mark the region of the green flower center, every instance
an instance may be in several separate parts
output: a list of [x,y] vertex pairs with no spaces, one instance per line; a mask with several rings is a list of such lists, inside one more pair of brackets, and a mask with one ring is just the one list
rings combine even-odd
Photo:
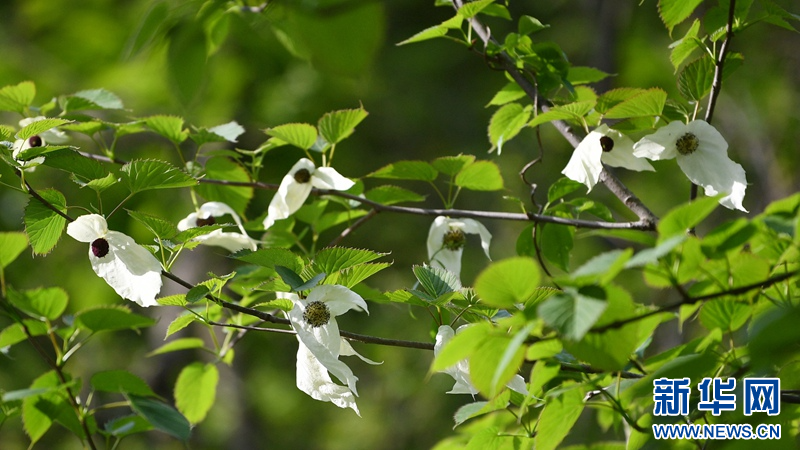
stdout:
[[207,217],[209,218],[200,218],[196,219],[196,225],[199,227],[203,226],[207,226],[216,224],[216,219],[212,216]]
[[600,139],[600,144],[603,151],[604,152],[610,152],[614,147],[614,143],[613,139],[607,136],[602,136]]
[[676,141],[676,148],[679,154],[684,155],[688,155],[694,153],[698,148],[700,141],[693,133],[687,133],[682,136]]
[[306,169],[301,169],[296,172],[295,171],[294,177],[297,182],[303,184],[309,182],[311,177],[311,173]]
[[330,311],[326,304],[320,301],[312,301],[307,305],[302,318],[310,325],[315,328],[327,324],[331,317]]
[[461,229],[452,228],[444,234],[442,244],[444,248],[454,251],[460,249],[465,245],[466,239],[464,232]]
[[101,258],[105,256],[109,253],[109,245],[108,241],[103,238],[98,238],[91,243],[91,248],[92,254],[96,257]]

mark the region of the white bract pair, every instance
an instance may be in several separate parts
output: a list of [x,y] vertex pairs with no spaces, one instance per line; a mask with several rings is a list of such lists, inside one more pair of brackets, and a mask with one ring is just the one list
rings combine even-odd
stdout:
[[653,171],[653,167],[643,159],[660,160],[676,158],[679,166],[692,183],[703,187],[706,195],[711,196],[724,194],[719,203],[728,208],[747,212],[742,203],[745,194],[746,184],[745,172],[742,166],[729,159],[727,153],[728,144],[717,130],[705,121],[696,120],[686,124],[677,121],[672,122],[634,144],[628,137],[604,124],[588,134],[575,150],[570,160],[562,173],[570,179],[583,183],[591,190],[598,181],[604,164],[639,171]]
[[[13,143],[12,152],[12,157],[19,162],[22,167],[32,171],[37,166],[41,164],[46,160],[44,156],[36,157],[26,161],[19,160],[19,156],[23,151],[31,148],[40,147],[50,144],[64,144],[69,140],[68,136],[62,131],[55,128],[37,134],[26,139],[18,139]],[[31,118],[26,118],[19,121],[20,128],[23,128],[35,122],[47,119],[43,115]]]
[[231,252],[236,252],[243,249],[249,249],[254,251],[258,248],[256,241],[249,237],[246,232],[239,216],[234,210],[224,203],[220,202],[207,202],[199,207],[197,212],[190,213],[188,216],[180,221],[177,226],[179,231],[184,231],[188,229],[201,226],[212,225],[216,223],[215,218],[230,215],[233,219],[239,229],[240,233],[230,232],[224,232],[220,229],[215,230],[207,234],[199,236],[194,239],[202,244],[222,247]]
[[268,214],[263,222],[264,230],[270,228],[277,220],[286,219],[299,209],[311,193],[312,188],[345,191],[351,188],[355,183],[341,175],[334,169],[330,167],[324,167],[316,168],[313,162],[306,158],[302,158],[292,167],[288,174],[284,176],[276,194],[271,201],[268,210]]
[[[449,394],[467,394],[476,395],[479,391],[473,386],[470,378],[469,365],[469,361],[465,359],[452,366],[442,371],[454,378],[455,383],[451,391],[447,392]],[[437,332],[434,349],[435,358],[439,355],[445,346],[457,333],[461,333],[468,325],[460,326],[457,332],[454,332],[453,328],[447,325],[441,325]],[[524,380],[520,375],[516,375],[505,385],[510,389],[523,395],[527,395],[527,388]]]
[[481,244],[486,255],[490,260],[489,249],[492,236],[485,226],[475,220],[466,218],[460,219],[454,219],[443,216],[438,216],[431,225],[427,241],[428,257],[432,267],[440,267],[453,273],[460,278],[461,262],[464,244],[466,243],[466,234],[475,234],[480,236]]
[[80,242],[90,243],[89,256],[92,267],[98,276],[102,277],[120,296],[145,307],[158,305],[155,299],[162,286],[160,262],[145,248],[139,245],[130,237],[122,233],[108,230],[106,219],[96,213],[78,217],[67,226],[67,234]]
[[[360,416],[355,400],[358,395],[356,387],[357,378],[346,364],[339,360],[339,356],[357,356],[364,361],[371,364],[379,364],[358,354],[347,341],[340,336],[336,317],[352,310],[368,312],[367,304],[360,296],[344,286],[336,285],[321,285],[312,289],[304,299],[293,293],[278,293],[278,297],[290,299],[295,306],[287,315],[296,333],[299,344],[297,359],[296,383],[298,388],[316,400],[331,402],[341,408],[351,408]],[[333,382],[329,373],[347,385],[343,386]]]

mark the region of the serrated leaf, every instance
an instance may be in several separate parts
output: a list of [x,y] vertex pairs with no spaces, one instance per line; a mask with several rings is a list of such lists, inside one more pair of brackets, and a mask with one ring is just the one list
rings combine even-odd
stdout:
[[149,327],[157,323],[154,319],[133,313],[125,307],[118,306],[116,307],[99,307],[92,309],[82,311],[76,315],[76,319],[78,326],[93,332],[129,329],[136,329]]
[[570,179],[566,177],[561,177],[548,188],[548,203],[552,203],[557,200],[581,188],[583,184]]
[[613,107],[630,98],[643,94],[647,90],[635,88],[618,88],[606,92],[599,96],[596,103],[595,108],[597,112],[604,114]]
[[[37,200],[31,199],[25,210],[24,223],[25,221],[25,230],[33,250],[34,254],[40,255],[49,253],[59,241],[66,223],[66,219]],[[66,214],[66,200],[60,192],[53,189],[45,189],[38,192],[40,196],[56,209]]]
[[177,409],[182,413],[191,424],[197,424],[203,420],[214,403],[219,374],[217,368],[212,364],[205,364],[195,361],[182,369],[175,384],[175,400]]
[[458,9],[458,14],[463,17],[468,19],[473,17],[492,4],[496,0],[479,0],[471,2],[462,5],[462,7]]
[[89,120],[85,122],[75,122],[61,126],[61,130],[68,131],[72,131],[84,134],[88,136],[92,136],[97,133],[111,128],[109,125],[102,121],[98,120]]
[[324,272],[330,274],[361,264],[366,263],[387,255],[387,253],[381,253],[370,250],[341,247],[328,247],[319,251],[315,256],[313,262],[314,271],[319,272]]
[[326,114],[318,121],[318,127],[320,135],[330,144],[335,144],[347,138],[353,133],[355,128],[369,114],[362,108],[353,109],[334,111]]
[[538,286],[540,276],[538,266],[531,257],[513,257],[504,260],[492,263],[479,274],[475,282],[475,290],[483,303],[499,308],[514,308],[515,304],[528,302]]
[[512,338],[506,335],[490,334],[482,341],[469,358],[470,377],[475,387],[488,398],[494,398],[515,375],[524,360],[524,350],[520,345],[512,346]]
[[32,103],[35,97],[36,92],[35,85],[32,81],[24,81],[16,85],[8,85],[0,89],[0,110],[16,112],[25,116],[25,111]]
[[[187,327],[187,326],[195,321],[200,320],[196,314],[189,312],[181,315],[176,318],[169,324],[165,337],[165,339],[175,333]],[[159,304],[165,304],[160,302],[159,302]]]
[[496,93],[490,101],[487,106],[498,106],[506,104],[524,97],[527,95],[523,89],[515,82],[511,82],[507,84]]
[[349,223],[358,218],[368,214],[367,210],[359,209],[353,209],[355,210],[337,211],[326,213],[321,216],[316,224],[316,230],[318,234],[328,229],[341,224]]
[[24,329],[20,323],[14,323],[0,331],[0,348],[4,348],[9,347],[23,341],[27,339],[27,335]]
[[115,94],[107,90],[102,89],[83,90],[59,99],[59,103],[64,112],[70,112],[84,110],[124,109],[122,100]]
[[703,0],[659,0],[658,7],[660,17],[671,34],[674,27],[682,22],[690,16],[701,2]]
[[153,189],[162,189],[186,187],[197,185],[197,180],[168,163],[155,160],[135,160],[124,165],[121,169],[122,180],[126,183],[131,193],[136,193]]
[[276,137],[289,144],[304,150],[310,149],[314,145],[317,140],[317,129],[312,125],[305,123],[290,123],[266,129],[265,133],[271,136]]
[[661,114],[667,99],[667,92],[657,88],[647,90],[620,102],[608,110],[604,115],[605,118],[612,119],[610,118],[618,119],[634,117],[651,116],[657,116]]
[[457,174],[464,169],[475,162],[476,158],[472,155],[459,155],[455,156],[446,156],[437,158],[432,161],[431,164],[437,171],[452,176]]
[[697,37],[700,26],[700,21],[696,18],[695,20],[690,28],[682,38],[670,45],[671,52],[670,55],[670,60],[674,68],[677,70],[682,63],[693,53],[697,50],[703,48]]
[[547,398],[547,401],[539,419],[539,423],[534,441],[536,450],[555,450],[572,428],[584,409],[583,394],[582,390],[578,388],[564,390],[557,396]]
[[499,155],[502,151],[502,148],[504,144],[514,138],[526,125],[530,117],[531,112],[529,107],[524,107],[517,103],[510,103],[501,107],[493,114],[488,127],[488,134],[492,147],[490,151],[497,149]]
[[593,83],[600,81],[610,76],[610,74],[598,69],[592,67],[578,66],[573,66],[569,68],[567,79],[572,85],[577,85]]
[[70,149],[63,149],[49,153],[43,164],[47,166],[62,170],[68,172],[84,182],[88,182],[91,180],[100,179],[108,175],[108,171],[104,169],[103,165],[97,161],[83,156],[74,150]]
[[254,252],[237,255],[236,259],[261,266],[273,268],[278,265],[286,267],[295,272],[301,272],[304,266],[302,258],[298,256],[290,250],[282,248],[263,248]]
[[486,322],[482,322],[478,324],[468,326],[460,330],[444,347],[436,357],[431,367],[431,371],[440,372],[470,357],[473,353],[487,338],[492,329],[492,325]]
[[521,35],[528,35],[549,27],[549,25],[544,24],[540,21],[532,16],[526,15],[522,15],[518,22],[518,33]]
[[391,205],[406,202],[420,202],[425,200],[425,196],[420,195],[415,192],[397,186],[389,185],[382,185],[365,192],[365,197],[369,200],[385,205]]
[[461,15],[457,15],[437,25],[429,27],[424,30],[397,44],[399,46],[416,42],[418,42],[445,36],[450,29],[459,29],[464,19]]
[[549,261],[565,271],[569,271],[569,265],[570,253],[573,247],[575,230],[573,228],[561,225],[549,223],[545,223],[541,228],[538,234],[539,243],[542,255]]
[[294,290],[299,292],[309,290],[315,287],[326,277],[327,273],[319,273],[314,276],[307,281],[296,287]]
[[596,298],[584,295],[576,291],[559,294],[548,299],[538,306],[538,314],[546,323],[557,330],[564,338],[574,341],[580,341],[586,333],[598,320],[607,306],[607,302]]
[[185,442],[189,439],[191,431],[191,425],[186,418],[173,408],[163,402],[148,398],[134,395],[130,395],[129,398],[132,409],[146,420],[157,429]]
[[97,391],[124,393],[132,394],[147,397],[156,397],[156,395],[143,379],[125,370],[111,370],[94,373],[91,378],[90,383],[93,389]]
[[462,286],[456,274],[440,268],[428,266],[413,266],[412,270],[420,284],[432,298],[437,298],[443,295],[460,290]]
[[[682,96],[688,100],[698,101],[704,98],[710,93],[713,83],[715,72],[715,64],[709,55],[704,56],[688,64],[678,75],[678,88]],[[734,71],[742,65],[742,58],[740,54],[732,53],[726,56],[725,63],[723,67],[722,78],[724,80]]]
[[21,232],[2,232],[0,235],[0,271],[6,267],[17,258],[28,245],[28,240],[26,235]]
[[455,185],[463,188],[478,191],[493,191],[500,190],[504,188],[503,180],[498,165],[491,161],[478,161],[467,166],[456,175],[454,182]]
[[[62,388],[62,384],[54,371],[48,371],[34,380],[29,389],[42,389],[47,393],[27,397],[23,400],[22,411],[23,426],[30,439],[32,444],[36,443],[47,431],[55,420],[59,418],[68,420],[72,419],[77,422],[74,411],[67,405],[66,401],[58,391]],[[83,434],[79,431],[78,435]]]
[[[244,217],[246,208],[254,194],[254,188],[245,186],[231,186],[206,183],[201,183],[196,187],[196,191],[208,201],[218,201],[228,205],[241,216]],[[205,177],[209,179],[225,180],[235,182],[250,182],[251,180],[247,170],[235,161],[225,157],[212,157],[207,160],[205,164]]]
[[171,352],[190,349],[203,348],[205,345],[202,339],[198,338],[179,338],[166,343],[150,352],[145,356],[150,357]]
[[188,138],[188,131],[183,129],[184,123],[184,119],[176,116],[157,115],[143,118],[141,120],[146,126],[156,133],[168,139],[176,144],[179,144]]
[[32,317],[39,320],[54,320],[61,316],[66,308],[68,301],[68,294],[62,288],[56,287],[50,287],[48,288],[39,288],[21,291],[8,290],[8,300],[17,308]]
[[277,265],[273,268],[278,274],[284,282],[290,286],[292,291],[297,291],[297,288],[304,285],[305,283],[299,274],[292,270],[284,266]]
[[153,234],[160,239],[169,239],[178,233],[178,229],[173,223],[161,218],[148,214],[132,210],[125,209],[129,216],[146,227]]
[[51,129],[71,122],[68,120],[57,118],[45,118],[45,119],[34,121],[24,127],[17,133],[16,138],[24,140],[36,135],[40,134]]
[[423,161],[399,161],[383,167],[372,173],[366,176],[374,178],[412,180],[429,181],[433,181],[438,177],[438,171],[430,164]]
[[657,227],[659,234],[658,242],[661,243],[672,236],[684,234],[699,223],[715,210],[719,203],[719,196],[696,199],[694,202],[681,205],[673,209],[662,218]]
[[624,269],[626,264],[633,254],[633,249],[629,248],[625,250],[619,249],[609,251],[595,256],[589,260],[570,274],[569,278],[571,282],[584,285],[591,284],[605,285],[612,280]]
[[392,265],[390,263],[364,263],[343,270],[336,275],[336,280],[335,284],[339,284],[349,288],[353,287],[364,280],[378,272]]

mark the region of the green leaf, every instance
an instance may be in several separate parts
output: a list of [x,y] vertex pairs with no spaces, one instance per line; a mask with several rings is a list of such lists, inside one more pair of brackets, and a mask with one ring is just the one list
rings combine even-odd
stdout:
[[457,447],[466,450],[506,450],[529,449],[534,448],[534,439],[524,436],[508,435],[505,431],[501,432],[497,426],[491,426],[484,428],[478,428],[479,431],[474,434],[466,447]]
[[494,191],[503,189],[503,180],[498,166],[493,161],[478,161],[469,165],[459,172],[454,181],[455,185],[464,188],[477,191]]
[[624,269],[626,264],[633,254],[633,249],[629,248],[625,250],[618,249],[613,250],[597,255],[572,272],[569,277],[569,281],[582,285],[595,284],[604,285],[612,280]]
[[212,364],[204,364],[200,362],[194,362],[183,368],[178,377],[175,387],[175,401],[177,409],[182,413],[191,424],[197,424],[203,420],[214,403],[219,374],[217,368]]
[[561,177],[548,188],[548,203],[552,203],[557,200],[579,189],[585,185],[570,179],[566,177]]
[[479,274],[475,282],[475,290],[483,303],[499,308],[513,308],[518,303],[526,303],[532,296],[538,286],[540,276],[538,266],[531,257],[513,257],[501,261],[492,263]]
[[690,229],[694,227],[698,224],[717,208],[719,197],[703,197],[692,202],[678,206],[670,211],[662,218],[657,227],[659,234],[659,238],[658,242],[661,243],[672,236],[684,234]]
[[312,125],[305,123],[291,123],[278,126],[265,130],[265,133],[271,136],[276,137],[289,144],[307,151],[314,145],[317,140],[317,129]]
[[71,122],[68,120],[56,118],[47,118],[45,119],[39,120],[32,122],[23,128],[17,133],[16,138],[25,140],[31,137],[42,133],[51,129]]
[[571,290],[551,297],[538,306],[538,314],[547,324],[554,328],[567,339],[574,341],[580,341],[586,333],[597,321],[607,306],[607,302],[603,300],[583,294],[578,291]]
[[125,370],[109,370],[95,373],[91,378],[90,383],[93,389],[97,391],[124,393],[132,394],[147,397],[155,397],[157,396],[143,379]]
[[480,323],[468,326],[464,328],[453,337],[451,341],[446,344],[434,361],[431,367],[431,371],[439,372],[457,364],[461,361],[470,357],[474,352],[487,338],[492,329],[491,323],[481,322]]
[[145,356],[150,357],[171,352],[190,349],[202,348],[206,345],[201,338],[179,338],[166,343],[150,352]]
[[376,252],[370,250],[341,247],[326,247],[318,252],[315,256],[313,262],[314,271],[330,274],[358,265],[372,261],[388,254]]
[[647,90],[628,98],[617,104],[604,113],[604,117],[608,119],[617,119],[646,116],[657,116],[661,114],[667,99],[667,93],[660,89],[656,88]]
[[293,291],[297,291],[299,287],[303,286],[305,282],[298,273],[284,266],[276,265],[274,268],[283,281],[291,287]]
[[417,193],[400,187],[391,185],[382,185],[365,192],[365,197],[369,200],[385,205],[391,205],[406,202],[420,202],[425,200],[425,196],[418,194]]
[[518,22],[518,33],[521,35],[527,35],[535,33],[541,30],[549,27],[549,25],[544,24],[540,21],[532,16],[526,15],[522,15]]
[[[169,324],[165,337],[165,339],[170,336],[179,331],[185,328],[190,324],[196,321],[199,321],[200,319],[196,314],[189,312],[181,315],[176,318]],[[159,300],[159,304],[164,305],[168,305],[169,303],[162,302],[163,298]],[[189,303],[184,300],[183,302],[184,304]],[[183,296],[185,300],[185,296]]]
[[161,240],[170,239],[178,233],[178,229],[173,223],[161,218],[146,213],[125,209],[129,216],[146,227],[147,229]]
[[572,85],[577,85],[593,83],[600,81],[610,76],[610,74],[592,67],[577,66],[573,66],[569,68],[567,79]]
[[574,229],[570,227],[551,223],[546,223],[541,227],[538,238],[541,252],[546,259],[560,268],[565,271],[569,271],[569,265],[570,253],[573,247]]
[[742,327],[750,317],[752,308],[746,304],[736,300],[727,298],[723,298],[707,302],[703,305],[700,311],[699,318],[701,322],[707,329],[712,330],[715,328],[719,328],[725,331],[732,332]]
[[76,318],[78,326],[93,332],[145,328],[154,325],[156,321],[148,317],[132,313],[127,307],[121,306],[105,306],[83,311],[77,314]]
[[648,264],[655,264],[658,260],[672,251],[676,247],[684,242],[687,237],[685,234],[680,234],[664,240],[655,247],[643,250],[637,253],[629,260],[625,264],[624,268],[627,269],[644,266]]
[[254,252],[237,255],[236,259],[249,263],[272,268],[276,266],[284,266],[295,272],[301,272],[304,266],[302,258],[298,256],[290,250],[282,248],[263,248]]
[[349,223],[358,218],[368,214],[367,210],[359,209],[353,210],[337,211],[326,213],[322,215],[316,225],[317,234],[335,226],[345,223]]
[[17,258],[28,245],[28,240],[26,235],[21,232],[0,232],[0,271],[6,267]]
[[[49,253],[59,241],[66,224],[66,219],[37,200],[31,199],[26,207],[24,216],[25,230],[34,253],[40,255]],[[66,200],[60,192],[53,189],[44,189],[37,192],[41,197],[56,209],[66,214]]]
[[496,0],[479,0],[464,4],[461,8],[458,9],[458,14],[463,17],[468,19],[473,17],[479,13],[484,9],[493,3]]
[[525,97],[527,95],[523,89],[515,82],[510,82],[504,86],[501,90],[496,93],[490,101],[487,106],[500,106]]
[[42,389],[45,394],[29,396],[23,400],[22,411],[22,418],[25,431],[31,440],[31,444],[35,444],[49,429],[54,421],[59,418],[69,419],[68,415],[72,413],[72,419],[77,420],[72,409],[67,405],[66,401],[61,395],[60,391],[62,384],[54,371],[48,371],[34,380],[29,389]]
[[498,109],[492,116],[488,129],[488,135],[492,146],[491,150],[497,149],[499,155],[502,151],[502,148],[504,144],[514,138],[526,125],[530,117],[531,113],[530,107],[524,107],[518,103],[509,103]]
[[4,86],[0,91],[0,110],[16,112],[24,116],[26,111],[27,107],[31,105],[35,97],[36,91],[33,81],[25,81],[15,85]]
[[[343,270],[337,274],[333,274],[335,277],[335,284],[339,284],[349,288],[356,286],[357,284],[378,272],[392,265],[389,263],[365,263]],[[328,283],[328,278],[326,278],[326,284],[332,284],[333,282]]]
[[141,119],[146,126],[156,133],[168,139],[174,143],[179,144],[188,138],[188,130],[183,129],[184,119],[176,116],[157,115]]
[[8,294],[8,300],[16,307],[30,316],[38,320],[54,320],[60,317],[65,310],[68,302],[68,295],[65,290],[59,287],[51,287],[49,288],[39,288],[27,290],[19,292],[9,289]]
[[433,181],[438,177],[438,171],[430,164],[423,161],[399,161],[383,167],[367,176],[374,178]]
[[161,189],[187,187],[197,185],[197,180],[168,163],[156,160],[136,160],[126,164],[121,168],[122,178],[132,193],[136,193],[153,189]]
[[132,409],[151,424],[157,429],[170,435],[184,442],[188,441],[191,431],[191,425],[187,419],[176,410],[163,402],[148,398],[134,395],[130,395],[129,398]]
[[544,409],[541,413],[534,442],[536,450],[552,450],[557,448],[573,427],[584,409],[583,393],[580,388],[571,383],[565,383],[565,388],[556,396],[548,396]]
[[474,351],[469,359],[470,377],[476,389],[489,398],[494,398],[514,376],[524,361],[525,350],[519,345],[514,345],[510,336],[503,334],[489,334]]
[[431,164],[436,170],[446,175],[452,176],[457,174],[464,169],[475,162],[476,158],[472,155],[465,155],[439,157],[433,160]]
[[[96,179],[100,179],[109,175],[108,171],[104,169],[103,165],[97,161],[83,156],[74,150],[70,149],[63,149],[49,153],[43,164],[47,166],[68,172],[77,179],[85,183]],[[115,176],[112,180],[116,181]]]
[[547,111],[536,115],[527,125],[533,127],[549,122],[557,120],[572,120],[579,121],[591,111],[595,105],[595,101],[591,100],[580,101],[554,107]]
[[14,323],[0,331],[0,349],[9,347],[27,339],[27,335],[24,329],[20,323]]
[[683,62],[697,50],[702,48],[702,44],[697,38],[700,26],[700,21],[696,18],[695,20],[690,28],[682,38],[674,42],[670,45],[671,51],[670,56],[670,60],[676,70],[678,69]]
[[643,89],[633,88],[618,88],[606,92],[597,98],[595,109],[599,113],[604,114],[616,105],[617,105],[626,100],[642,94],[647,91]]
[[457,15],[437,25],[435,25],[415,34],[409,38],[396,44],[399,46],[416,42],[418,42],[445,36],[450,29],[459,29],[464,19],[461,15]]
[[682,22],[690,16],[701,2],[703,0],[659,0],[658,4],[659,14],[662,20],[669,31],[671,33],[674,27]]
[[[706,97],[710,92],[712,87],[715,71],[715,63],[708,54],[688,64],[678,75],[678,88],[682,96],[688,100],[694,101],[698,101]],[[722,78],[725,79],[742,64],[742,60],[741,55],[735,54],[728,54],[726,58],[723,68]]]
[[137,415],[134,414],[126,416],[118,417],[105,423],[103,427],[106,433],[118,438],[122,438],[127,436],[152,430],[153,426],[143,418]]
[[456,274],[440,268],[414,265],[412,270],[420,284],[425,290],[425,292],[435,299],[443,295],[460,290],[462,286]]
[[[196,186],[196,191],[208,201],[218,201],[228,205],[241,216],[244,217],[246,208],[255,193],[253,187],[239,186],[231,186],[206,183],[202,183]],[[212,157],[207,160],[205,164],[205,176],[209,179],[223,180],[237,182],[250,182],[251,180],[247,170],[234,161],[226,157]]]
[[347,138],[353,133],[355,128],[369,114],[362,108],[356,109],[340,110],[325,114],[318,122],[318,127],[320,135],[330,144],[335,144]]
[[72,112],[82,110],[93,110],[120,109],[124,108],[122,100],[115,94],[102,88],[100,89],[84,90],[59,99],[59,103],[64,112]]

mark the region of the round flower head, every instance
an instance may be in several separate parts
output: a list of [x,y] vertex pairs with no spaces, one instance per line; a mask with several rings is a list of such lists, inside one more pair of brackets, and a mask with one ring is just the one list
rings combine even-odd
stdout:
[[191,213],[185,218],[178,223],[178,230],[182,231],[199,226],[212,225],[216,223],[215,217],[219,217],[227,215],[231,215],[241,233],[229,232],[224,232],[220,229],[215,230],[207,234],[196,237],[195,239],[203,244],[208,245],[220,246],[231,252],[236,252],[243,249],[257,250],[256,241],[248,236],[238,215],[234,210],[224,203],[220,202],[208,202],[200,206],[197,212]]
[[[283,295],[294,303],[294,308],[287,314],[290,320],[299,340],[325,369],[347,385],[351,392],[357,396],[356,384],[357,378],[346,364],[338,359],[340,355],[347,355],[356,354],[348,344],[343,345],[336,317],[352,309],[361,310],[368,312],[367,304],[360,296],[344,286],[336,285],[321,285],[312,289],[305,299],[301,299],[295,295]],[[302,388],[298,379],[298,387]]]
[[[455,365],[442,371],[455,379],[455,383],[451,391],[447,392],[449,394],[471,394],[473,396],[479,392],[471,383],[468,360],[465,359],[460,361]],[[470,325],[462,325],[456,333],[449,325],[441,325],[438,330],[435,341],[434,352],[435,357],[438,356],[448,342],[453,338],[455,334],[460,333]],[[527,388],[524,380],[520,375],[516,375],[505,385],[510,389],[523,395],[527,395]]]
[[80,242],[90,243],[89,258],[94,271],[101,277],[121,296],[145,307],[157,305],[155,298],[162,286],[161,273],[161,264],[150,252],[123,233],[108,230],[106,221],[101,215],[90,214],[79,217],[67,226],[67,234]]
[[633,143],[629,138],[618,131],[611,129],[606,125],[602,124],[587,135],[575,150],[569,162],[562,172],[566,177],[586,185],[590,191],[598,182],[604,164],[614,167],[623,167],[630,170],[641,171],[654,171],[653,167],[645,160],[634,156],[633,151]]
[[747,212],[742,204],[746,187],[746,175],[742,166],[729,159],[727,153],[728,144],[722,136],[713,126],[702,120],[696,120],[686,124],[677,121],[672,122],[640,140],[634,146],[634,155],[654,160],[660,160],[676,158],[679,166],[686,176],[695,184],[703,187],[706,195],[713,196],[721,193],[726,195],[719,200],[722,205],[730,209],[736,209]]
[[268,210],[268,214],[263,223],[265,229],[269,228],[278,220],[287,218],[301,207],[311,192],[312,188],[337,190],[344,191],[352,187],[354,182],[344,177],[331,167],[316,168],[313,162],[306,158],[301,158],[283,179],[276,194],[271,201]]
[[480,223],[472,219],[453,219],[443,216],[438,216],[431,225],[427,241],[428,257],[432,266],[443,268],[460,276],[463,247],[466,241],[466,234],[476,234],[480,236],[482,247],[487,257],[491,259],[489,253],[489,248],[492,236],[488,230]]

